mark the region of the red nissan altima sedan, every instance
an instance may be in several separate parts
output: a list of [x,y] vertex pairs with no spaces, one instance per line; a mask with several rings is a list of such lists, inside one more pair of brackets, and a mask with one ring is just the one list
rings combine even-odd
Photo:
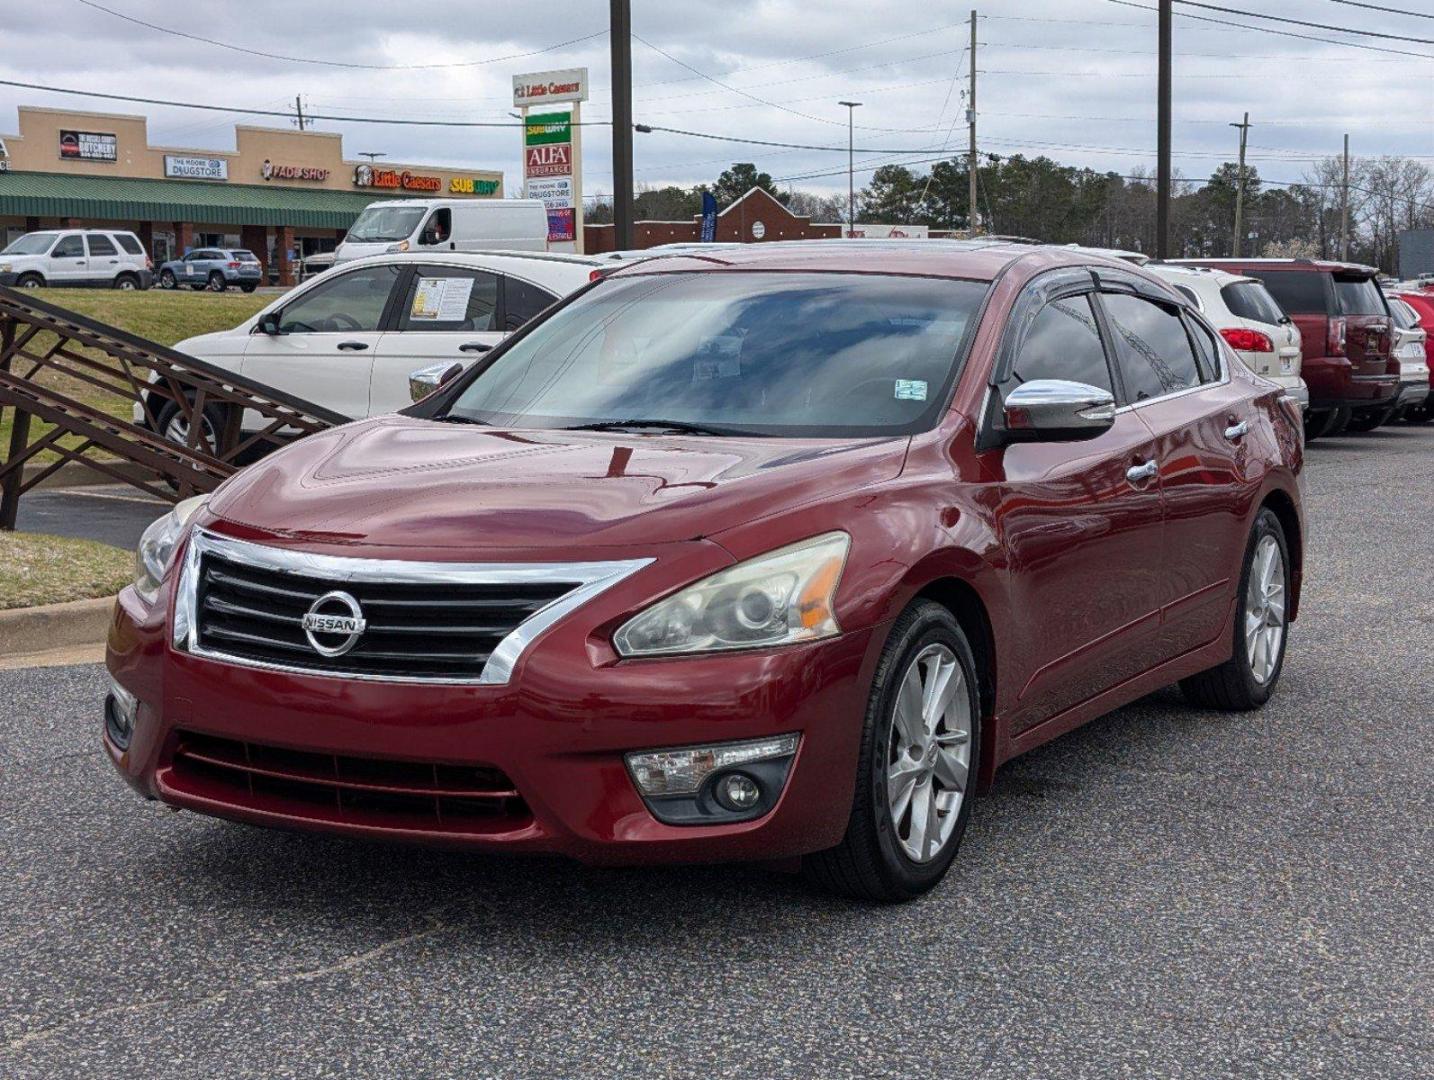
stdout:
[[894,245],[835,242],[768,245],[646,262],[613,274],[559,304],[405,413],[358,422],[296,442],[154,524],[140,546],[136,582],[120,595],[109,640],[104,746],[131,786],[170,805],[253,824],[503,851],[558,852],[589,862],[796,860],[820,883],[863,898],[905,900],[935,885],[955,856],[976,797],[1005,760],[1177,680],[1194,703],[1230,711],[1260,707],[1278,683],[1299,595],[1303,549],[1301,416],[1279,387],[1251,373],[1182,297],[1138,268],[1077,251],[997,243]]

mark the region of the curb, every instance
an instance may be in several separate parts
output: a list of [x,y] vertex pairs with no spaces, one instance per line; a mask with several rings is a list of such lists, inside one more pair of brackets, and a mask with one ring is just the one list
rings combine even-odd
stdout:
[[0,657],[37,653],[58,649],[97,645],[105,642],[115,603],[113,596],[43,606],[0,611]]
[[[71,461],[65,463],[39,484],[34,490],[112,485],[121,482],[118,478],[98,471],[80,462]],[[155,473],[132,462],[115,460],[105,464],[127,478],[142,480],[154,478]],[[24,466],[22,472],[24,483],[28,483],[34,476],[48,467],[45,463],[31,463]]]

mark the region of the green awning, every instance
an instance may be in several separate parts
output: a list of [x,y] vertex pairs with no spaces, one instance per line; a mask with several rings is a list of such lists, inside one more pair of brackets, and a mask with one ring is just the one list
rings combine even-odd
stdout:
[[378,198],[389,199],[394,195],[207,181],[165,180],[25,172],[0,172],[0,215],[74,218],[125,221],[168,221],[223,225],[284,226],[346,230],[363,208]]

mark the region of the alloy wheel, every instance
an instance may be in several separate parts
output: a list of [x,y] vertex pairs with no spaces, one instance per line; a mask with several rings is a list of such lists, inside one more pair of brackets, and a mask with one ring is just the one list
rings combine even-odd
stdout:
[[1279,664],[1285,632],[1285,580],[1283,556],[1275,537],[1266,534],[1259,541],[1252,560],[1246,592],[1245,625],[1246,654],[1253,677],[1262,686],[1272,677]]
[[[189,422],[182,413],[177,413],[165,427],[165,437],[168,441],[185,446],[189,446],[190,427]],[[216,441],[212,423],[206,416],[202,421],[203,434],[201,448],[212,456],[215,452]]]
[[939,856],[950,840],[964,800],[970,768],[972,719],[964,672],[953,651],[938,642],[923,649],[910,664],[898,689],[887,752],[886,776],[889,808],[898,843],[907,857],[921,864]]

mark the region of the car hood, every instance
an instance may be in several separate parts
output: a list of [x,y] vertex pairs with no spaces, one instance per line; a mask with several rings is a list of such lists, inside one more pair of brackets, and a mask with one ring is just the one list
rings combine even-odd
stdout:
[[211,515],[274,535],[321,542],[428,548],[545,548],[642,545],[697,539],[771,513],[878,483],[900,474],[909,439],[802,440],[488,429],[387,415],[307,437],[237,474],[210,500]]

